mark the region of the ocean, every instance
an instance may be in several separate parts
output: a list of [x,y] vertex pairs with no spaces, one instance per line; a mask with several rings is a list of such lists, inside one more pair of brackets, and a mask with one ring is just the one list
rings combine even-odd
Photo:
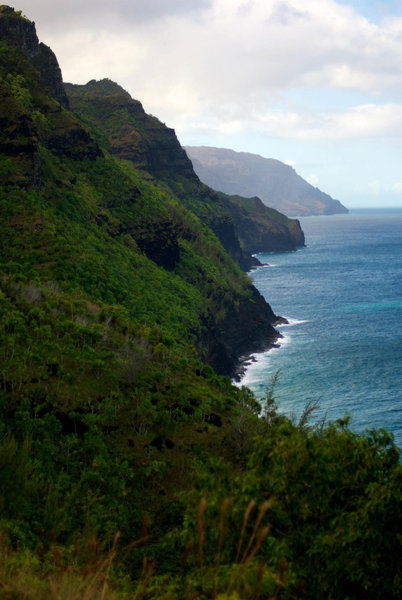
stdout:
[[319,408],[311,415],[312,422],[319,422],[325,417],[328,422],[349,415],[352,429],[360,432],[367,429],[383,428],[394,434],[395,441],[402,449],[402,210],[355,211],[345,215],[300,218],[306,238],[306,247],[290,253],[257,254],[258,259],[267,266],[259,267],[250,273],[255,285],[270,304],[276,314],[286,318],[290,324],[277,327],[283,337],[279,341],[280,347],[253,356],[240,385],[247,385],[261,398],[275,373],[279,372],[275,393],[280,412],[298,420],[307,402],[318,402]]

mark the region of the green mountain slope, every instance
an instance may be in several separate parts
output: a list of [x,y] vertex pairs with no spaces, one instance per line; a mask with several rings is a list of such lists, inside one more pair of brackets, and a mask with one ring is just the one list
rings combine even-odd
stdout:
[[149,175],[162,184],[214,231],[231,257],[247,270],[253,263],[250,254],[262,251],[290,251],[304,245],[304,235],[297,220],[288,218],[274,210],[266,208],[262,203],[252,205],[247,198],[238,197],[234,200],[225,194],[218,193],[200,182],[186,153],[180,145],[174,131],[163,124],[156,118],[145,113],[140,102],[132,99],[121,87],[109,80],[91,81],[84,85],[66,84],[66,90],[72,107],[84,120],[107,146],[112,154],[128,161],[148,177]]
[[[1,144],[6,157],[3,166],[3,184],[16,184],[18,188],[7,190],[8,197],[23,188],[24,192],[18,202],[10,202],[3,240],[8,240],[2,259],[17,260],[40,277],[62,281],[68,287],[76,286],[96,300],[124,304],[132,318],[147,324],[157,324],[171,332],[176,341],[196,343],[199,356],[226,374],[233,370],[237,356],[249,350],[255,336],[258,341],[276,337],[271,325],[275,317],[248,279],[228,257],[213,234],[191,213],[181,206],[173,196],[152,181],[147,183],[129,164],[121,163],[106,153],[73,114],[44,93],[42,79],[27,60],[23,60],[14,47],[3,64],[2,109],[4,113]],[[21,231],[31,232],[29,223],[37,223],[33,233],[40,238],[21,248]],[[238,347],[227,344],[224,333],[238,322]],[[30,244],[38,245],[35,257]]]
[[[345,419],[330,425],[309,423],[310,404],[297,424],[281,416],[270,388],[260,405],[248,389],[234,387],[225,373],[231,373],[241,352],[273,342],[275,315],[206,224],[207,213],[214,222],[213,198],[217,198],[218,216],[233,234],[233,217],[226,212],[225,198],[203,187],[187,197],[182,188],[190,183],[191,173],[176,181],[177,163],[171,173],[160,157],[158,176],[113,153],[108,132],[68,109],[69,103],[54,82],[60,82],[56,59],[37,63],[35,56],[55,56],[40,48],[32,23],[9,7],[0,8],[0,598],[37,600],[52,598],[99,600],[253,599],[396,600],[401,596],[402,471],[399,451],[386,431],[354,434]],[[251,199],[248,211],[259,213],[259,202]],[[243,211],[242,198],[231,203]]]
[[[148,469],[153,451],[143,449],[163,432],[173,440],[189,421],[206,429],[199,448],[210,445],[215,433],[221,438],[238,393],[228,379],[218,379],[209,364],[222,374],[231,374],[241,353],[273,342],[278,335],[271,325],[277,320],[271,309],[237,265],[229,257],[212,231],[153,180],[147,181],[129,164],[111,156],[73,114],[55,99],[43,75],[31,57],[36,48],[26,49],[24,39],[32,33],[34,25],[10,9],[2,6],[0,20],[4,16],[0,52],[0,72],[1,158],[0,162],[1,350],[1,397],[4,431],[25,431],[33,441],[38,462],[45,460],[46,452],[55,455],[47,474],[52,481],[59,469],[65,479],[61,485],[63,490],[75,480],[74,471],[83,460],[94,477],[90,457],[107,436],[108,446],[99,450],[105,469],[111,469],[111,461],[134,460],[141,485],[147,487],[141,469]],[[55,449],[61,434],[75,435],[75,459],[64,444]],[[172,471],[184,460],[189,444],[185,437]],[[78,496],[83,503],[89,492],[86,470]],[[117,490],[112,487],[95,493],[110,499]],[[108,515],[116,530],[124,517]],[[88,435],[88,446],[80,444],[82,435]],[[78,507],[74,519],[83,524]],[[117,479],[116,484],[125,486],[125,480]]]

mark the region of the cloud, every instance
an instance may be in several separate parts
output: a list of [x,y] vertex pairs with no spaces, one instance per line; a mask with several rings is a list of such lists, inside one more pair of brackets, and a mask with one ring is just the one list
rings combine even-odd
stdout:
[[384,182],[378,178],[374,180],[368,180],[365,184],[360,186],[359,191],[361,193],[365,193],[366,195],[382,197],[382,196],[386,195],[390,198],[394,197],[398,198],[402,193],[402,182],[398,182],[391,184]]
[[[66,81],[81,83],[93,78],[110,77],[121,84],[151,112],[181,131],[216,131],[230,135],[249,130],[259,130],[278,137],[302,139],[348,139],[395,135],[401,120],[401,104],[391,100],[402,93],[402,18],[388,18],[376,25],[347,6],[332,0],[249,0],[134,0],[89,0],[83,3],[78,0],[21,0],[21,8],[38,23],[40,37],[56,51]],[[339,110],[326,106],[311,108],[288,102],[287,93],[292,90],[310,88],[338,93],[355,89],[366,96],[366,102]]]
[[233,111],[230,119],[219,108],[207,118],[199,122],[194,114],[184,113],[177,117],[176,125],[178,132],[196,133],[202,130],[212,132],[217,131],[229,134],[242,132],[259,133],[274,138],[305,141],[356,141],[361,140],[372,141],[379,140],[399,144],[402,127],[402,104],[389,103],[382,105],[370,104],[357,106],[342,110],[330,111],[317,111],[302,109],[292,111],[277,109],[268,110],[264,112],[254,112],[251,108],[242,118]]
[[111,29],[118,27],[125,29],[152,21],[182,14],[189,16],[200,12],[211,6],[212,0],[152,0],[116,0],[112,2],[108,0],[67,0],[19,0],[17,8],[23,10],[29,19],[37,21],[38,26],[44,30],[51,28],[56,32],[65,31],[70,27],[88,29],[95,29],[100,26]]
[[307,182],[311,185],[315,187],[317,187],[319,183],[319,179],[317,175],[315,174],[310,174],[305,178]]
[[310,111],[289,112],[285,111],[274,111],[259,115],[258,122],[265,132],[280,137],[315,140],[326,139],[338,140],[357,139],[372,139],[378,136],[399,139],[402,128],[402,104],[389,103],[382,105],[370,104],[357,106],[344,110],[320,112]]

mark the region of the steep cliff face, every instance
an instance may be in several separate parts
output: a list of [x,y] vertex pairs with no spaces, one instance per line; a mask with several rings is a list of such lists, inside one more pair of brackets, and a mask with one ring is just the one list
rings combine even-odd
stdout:
[[146,113],[138,100],[132,99],[126,91],[114,82],[105,79],[100,81],[93,80],[84,85],[65,84],[66,89],[72,109],[89,119],[101,131],[105,134],[105,143],[112,154],[122,159],[130,161],[133,166],[143,172],[146,177],[150,175],[160,182],[164,183],[214,231],[228,253],[246,271],[253,265],[253,258],[241,248],[232,219],[216,194],[201,184],[186,153],[180,145],[173,129],[167,127],[156,118]]
[[[3,155],[0,160],[1,202],[0,236],[2,267],[7,277],[19,276],[41,282],[51,280],[73,294],[83,295],[92,304],[109,302],[128,315],[133,326],[158,331],[157,339],[167,340],[158,350],[163,357],[173,347],[173,354],[200,358],[224,374],[233,374],[239,356],[261,338],[268,344],[276,339],[277,333],[273,327],[276,318],[269,306],[258,294],[248,278],[229,257],[206,223],[214,227],[241,265],[244,257],[229,214],[217,195],[200,183],[174,134],[156,119],[145,114],[139,102],[134,101],[116,84],[105,80],[95,96],[90,92],[85,99],[107,126],[103,131],[87,119],[85,125],[49,93],[56,85],[46,86],[36,60],[37,39],[34,26],[8,8],[0,18],[4,50],[0,56],[0,146]],[[173,194],[172,188],[182,189],[182,183],[199,192],[195,203],[204,218],[202,223],[191,210],[191,201],[182,200],[188,195]],[[148,338],[139,345],[154,344]],[[52,73],[59,82],[59,73]]]
[[0,172],[0,184],[6,184],[4,183],[40,186],[40,166],[39,147],[32,121],[28,113],[21,107],[16,104],[14,97],[11,92],[6,87],[0,86],[0,129],[2,133],[0,141],[0,152],[8,161],[8,167],[3,168],[2,172]]
[[273,326],[281,319],[273,313],[271,308],[267,311],[265,300],[254,287],[251,298],[241,298],[237,307],[230,307],[223,321],[218,327],[213,323],[206,321],[202,337],[202,341],[205,348],[207,361],[217,372],[234,377],[241,363],[241,359],[253,352],[261,352],[270,348],[280,336]]
[[195,183],[199,181],[185,152],[179,143],[173,129],[168,128],[155,117],[146,113],[139,101],[134,99],[119,85],[108,79],[98,81],[92,80],[85,85],[77,85],[66,83],[65,87],[73,110],[86,116],[90,116],[93,121],[107,136],[107,143],[109,151],[120,158],[130,161],[136,169],[140,169],[152,175],[157,179],[169,179],[182,177]]
[[[34,186],[38,188],[42,187],[42,177],[43,157],[40,150],[45,148],[59,156],[81,159],[94,158],[103,154],[98,144],[81,125],[71,112],[64,109],[58,101],[48,95],[48,88],[44,84],[40,71],[34,67],[28,55],[13,44],[7,47],[0,63],[1,82],[0,87],[0,119],[1,133],[0,148],[7,165],[0,171],[0,181],[16,184],[22,187]],[[4,34],[5,29],[0,12],[0,25]],[[10,20],[14,28],[16,19],[14,15]],[[28,60],[21,60],[24,56]]]
[[208,147],[186,147],[187,152],[193,163],[194,169],[202,181],[216,189],[229,194],[236,194],[247,197],[258,196],[266,206],[272,207],[287,215],[305,216],[312,215],[344,213],[349,211],[340,202],[310,184],[297,174],[293,168],[277,160],[245,152],[237,152],[228,149]]
[[[304,245],[305,241],[304,234],[298,220],[288,218],[274,209],[266,207],[258,197],[248,199],[237,196],[230,196],[231,213],[236,230],[241,232],[241,238],[243,246],[248,252],[253,253],[292,251]],[[222,196],[223,202],[227,201],[228,196]]]
[[0,8],[0,41],[16,47],[23,51],[29,58],[32,65],[38,69],[41,75],[43,83],[49,91],[51,96],[63,106],[68,108],[68,100],[64,89],[61,72],[55,55],[49,47],[39,41],[36,33],[35,24],[10,7],[3,5]]
[[[304,239],[298,223],[289,220],[278,212],[265,209],[262,202],[257,211],[246,199],[238,197],[233,202],[230,197],[218,193],[200,182],[186,153],[180,145],[173,129],[168,128],[157,119],[145,113],[140,102],[132,99],[128,93],[112,81],[106,79],[101,81],[91,81],[85,85],[65,84],[72,108],[78,113],[90,119],[98,129],[105,134],[109,151],[116,156],[130,161],[135,167],[165,183],[169,188],[184,204],[198,215],[215,233],[228,253],[244,270],[248,270],[255,262],[250,253],[261,251],[290,251],[304,244]],[[258,239],[259,244],[249,242]]]

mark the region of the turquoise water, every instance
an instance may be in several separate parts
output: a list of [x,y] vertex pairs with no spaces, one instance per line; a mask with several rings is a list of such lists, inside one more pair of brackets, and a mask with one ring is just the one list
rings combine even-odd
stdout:
[[402,210],[379,212],[353,212],[346,215],[300,218],[306,237],[306,247],[294,253],[270,254],[258,254],[259,261],[270,264],[250,273],[256,286],[271,305],[275,313],[289,319],[289,325],[278,327],[283,336],[280,347],[254,356],[255,361],[248,368],[240,384],[249,386],[260,397],[275,373],[280,369],[279,382],[276,388],[276,398],[282,413],[298,418],[308,400],[318,401],[320,406],[315,415],[316,421],[326,414],[329,421],[348,414],[352,417],[351,425],[357,432],[369,428],[384,428],[394,433],[396,443],[402,448]]

